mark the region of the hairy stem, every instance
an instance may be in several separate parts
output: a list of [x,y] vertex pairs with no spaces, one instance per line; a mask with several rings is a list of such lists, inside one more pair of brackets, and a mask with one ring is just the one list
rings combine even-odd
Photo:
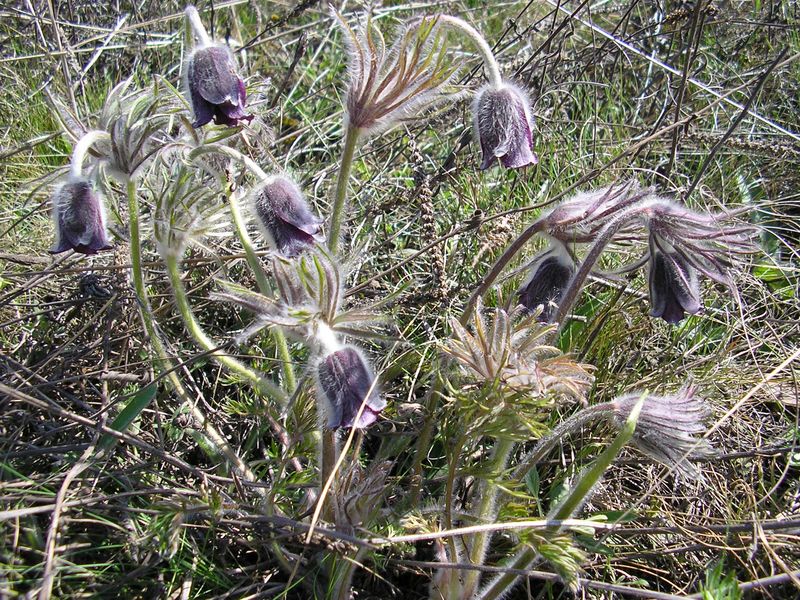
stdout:
[[482,57],[487,74],[487,78],[491,85],[496,89],[501,87],[502,83],[502,77],[498,63],[491,48],[479,31],[465,21],[457,17],[442,14],[434,17],[438,22],[456,29],[465,34],[473,41]]
[[[487,478],[479,488],[479,504],[475,513],[476,523],[481,524],[493,522],[497,516],[497,502],[502,492],[501,488]],[[500,477],[506,468],[509,456],[514,446],[514,442],[510,440],[498,440],[493,449],[489,464],[489,477]],[[492,531],[483,531],[474,536],[468,555],[470,565],[484,565]],[[464,598],[471,598],[476,590],[481,574],[479,570],[469,570],[464,577]]]
[[546,456],[562,439],[576,431],[589,422],[607,414],[611,407],[611,403],[602,403],[585,408],[559,424],[548,434],[538,440],[536,445],[532,451],[524,457],[521,463],[515,470],[513,480],[520,480]]
[[[263,295],[272,295],[273,289],[264,271],[263,266],[255,251],[253,242],[248,233],[238,204],[226,182],[222,180],[236,232],[245,253],[246,259],[253,273],[260,291]],[[251,158],[232,148],[225,146],[213,144],[194,149],[189,156],[193,159],[208,153],[217,153],[226,155],[235,160],[239,161],[261,181],[268,178],[267,173]],[[271,334],[278,350],[279,356],[282,362],[287,392],[292,393],[296,387],[296,379],[291,356],[285,334],[278,328],[272,328]]]
[[260,392],[266,395],[281,405],[286,405],[286,396],[276,386],[260,376],[258,372],[231,356],[219,350],[220,345],[207,334],[197,320],[190,305],[180,274],[177,256],[169,252],[165,258],[168,274],[175,298],[177,308],[188,330],[198,345],[208,352],[213,358],[232,372],[242,377]]
[[[261,262],[255,251],[252,241],[246,229],[237,201],[229,191],[227,195],[229,207],[240,242],[245,252],[247,262],[254,274],[260,292],[265,295],[272,295],[273,289],[265,273]],[[276,345],[282,365],[287,391],[291,394],[295,389],[297,384],[292,360],[286,336],[280,328],[272,327],[270,333]]]
[[[182,405],[189,408],[194,419],[201,424],[203,432],[218,454],[224,457],[235,470],[247,481],[257,482],[258,478],[253,472],[235,452],[224,438],[211,424],[184,387],[177,374],[157,331],[154,317],[145,284],[141,258],[141,239],[139,221],[139,209],[136,184],[135,179],[128,179],[127,184],[131,261],[133,282],[138,301],[139,311],[146,331],[156,355],[154,364],[159,372],[165,373]],[[260,487],[255,487],[260,496],[266,496],[266,491]]]
[[346,127],[346,131],[335,191],[334,200],[328,235],[328,247],[335,256],[337,252],[346,203],[349,178],[356,149],[361,130],[348,124]]
[[[556,506],[548,515],[548,520],[555,521],[563,521],[570,518],[580,507],[600,479],[624,446],[628,443],[633,435],[646,394],[645,393],[632,410],[623,427],[612,442],[580,477],[565,499]],[[484,590],[477,596],[481,600],[496,600],[510,591],[521,577],[514,572],[509,572],[497,575]],[[525,570],[530,569],[532,565],[539,557],[538,553],[533,549],[527,548],[518,553],[511,561],[508,566],[515,570]],[[551,533],[557,533],[563,526],[559,524],[550,527],[546,530]]]
[[[509,263],[532,237],[543,230],[546,224],[546,219],[539,218],[520,234],[495,263],[469,298],[459,320],[462,326],[467,326],[478,300],[487,291]],[[421,493],[422,471],[422,465],[430,447],[435,427],[435,419],[427,417],[417,440],[412,467],[412,479],[410,491],[410,499],[416,504]],[[441,358],[442,362],[439,370],[440,376],[435,379],[426,396],[425,403],[426,415],[433,415],[443,386],[443,378],[451,361]]]
[[497,260],[470,297],[463,311],[460,321],[461,325],[466,327],[471,317],[477,302],[490,287],[512,259],[517,255],[526,243],[535,235],[543,230],[547,222],[546,218],[540,218],[535,221],[527,228],[509,245],[501,256]]
[[193,32],[198,39],[201,47],[206,47],[212,45],[212,41],[207,32],[200,18],[198,11],[193,5],[188,5],[185,10],[185,15]]
[[108,132],[97,130],[91,130],[81,137],[73,149],[70,172],[73,177],[77,178],[82,177],[84,159],[90,147],[97,141],[110,139]]
[[559,323],[559,332],[563,329],[567,317],[574,305],[591,271],[604,250],[613,237],[638,212],[639,208],[635,206],[625,210],[606,225],[598,234],[592,246],[575,274],[572,278],[559,304],[558,309],[551,318],[550,322]]

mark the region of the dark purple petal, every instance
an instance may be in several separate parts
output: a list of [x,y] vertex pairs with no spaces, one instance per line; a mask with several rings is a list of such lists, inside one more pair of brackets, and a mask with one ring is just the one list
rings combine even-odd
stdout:
[[253,119],[253,115],[247,115],[239,104],[235,106],[229,103],[224,103],[214,107],[214,119],[215,123],[230,126],[238,126],[240,121],[246,120],[248,123]]
[[475,131],[482,151],[481,170],[487,169],[499,158],[502,164],[508,168],[519,168],[538,163],[538,159],[533,151],[533,119],[527,98],[524,92],[515,86],[505,83],[500,89],[488,86],[479,91],[473,106]]
[[249,121],[254,117],[245,113],[246,93],[244,83],[238,75],[235,62],[228,48],[220,45],[199,48],[190,56],[187,66],[187,77],[186,81],[195,116],[194,127],[200,127],[214,118],[215,123],[231,126],[237,126],[243,120]]
[[190,88],[191,100],[195,119],[192,125],[195,128],[199,128],[211,121],[214,116],[216,107],[204,99],[202,97],[195,89]]
[[54,209],[54,219],[56,227],[56,243],[50,252],[55,254],[71,249],[77,252],[89,255],[112,248],[106,234],[103,210],[99,197],[95,194],[89,182],[81,179],[64,183],[56,192],[53,199]]
[[[320,361],[317,373],[320,390],[324,400],[328,427],[332,429],[343,427],[364,428],[375,422],[381,410],[385,408],[386,404],[379,394],[375,385],[375,378],[359,351],[350,346],[329,354]],[[364,403],[362,414],[356,418]]]
[[295,256],[315,243],[316,237],[321,231],[322,220],[312,213],[298,186],[288,177],[279,175],[270,178],[254,192],[254,211],[262,230],[272,243],[277,251],[285,256]]
[[554,309],[553,303],[558,304],[575,272],[575,265],[564,248],[559,247],[548,250],[532,264],[530,276],[518,293],[519,303],[528,311],[532,312],[540,306],[544,307],[537,319],[542,322],[549,322]]
[[651,234],[651,249],[649,279],[649,287],[651,306],[651,316],[659,317],[671,324],[678,324],[684,317],[686,312],[693,314],[698,313],[701,307],[699,289],[696,274],[688,262],[676,252],[664,252],[660,246],[659,241],[655,235]]

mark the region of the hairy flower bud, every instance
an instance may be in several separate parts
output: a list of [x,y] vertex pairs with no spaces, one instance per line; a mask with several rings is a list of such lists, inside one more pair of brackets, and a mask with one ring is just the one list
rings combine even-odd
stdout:
[[500,88],[489,85],[483,87],[476,95],[473,105],[474,131],[482,151],[482,163],[480,168],[484,170],[491,166],[498,158],[505,168],[520,168],[539,162],[533,150],[533,138],[534,120],[527,95],[523,90],[505,81]]
[[56,254],[71,249],[79,253],[90,255],[112,248],[107,236],[105,211],[99,196],[95,193],[90,182],[82,177],[73,177],[57,189],[53,197],[53,216],[56,233],[56,241],[49,253]]
[[385,408],[386,402],[380,396],[375,384],[375,377],[366,360],[358,350],[350,345],[329,353],[320,360],[316,371],[320,402],[327,419],[327,428],[336,429],[342,427],[365,428],[376,421],[379,413]]
[[322,220],[312,213],[301,191],[294,181],[283,175],[276,175],[266,179],[252,193],[252,204],[257,223],[263,234],[280,255],[290,257],[295,256],[314,244],[321,230]]
[[651,232],[650,239],[649,287],[651,307],[651,316],[660,317],[668,323],[675,324],[679,323],[684,317],[685,312],[696,314],[701,308],[699,283],[696,272],[669,243],[662,239],[656,234]]
[[548,249],[542,253],[531,263],[529,275],[518,292],[519,302],[527,311],[533,312],[542,305],[542,311],[537,318],[540,322],[548,322],[574,274],[576,269],[574,261],[565,246],[557,241],[553,241]]
[[214,44],[199,47],[190,54],[186,66],[185,85],[190,98],[195,118],[193,127],[198,128],[210,122],[213,118],[215,123],[236,127],[242,120],[249,121],[254,117],[243,112],[246,102],[246,92],[243,80],[239,77],[232,53],[224,44]]
[[[704,420],[708,417],[709,411],[704,401],[695,396],[695,387],[687,386],[675,394],[664,396],[647,396],[639,414],[633,440],[638,449],[658,462],[674,467],[683,474],[693,478],[701,478],[700,471],[686,458],[712,455],[712,449],[705,439],[693,437],[705,430]],[[631,411],[641,398],[641,392],[620,396],[609,403],[613,410],[610,421],[617,427],[622,428]]]

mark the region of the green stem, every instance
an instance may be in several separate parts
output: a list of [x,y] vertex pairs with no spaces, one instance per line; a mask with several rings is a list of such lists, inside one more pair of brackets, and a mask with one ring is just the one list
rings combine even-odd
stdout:
[[[497,516],[497,502],[501,493],[501,488],[490,479],[486,479],[479,490],[480,500],[475,515],[477,524],[486,524],[494,521]],[[501,477],[506,467],[509,456],[514,446],[514,442],[510,440],[498,440],[495,444],[489,464],[489,477]],[[475,535],[469,550],[469,565],[483,565],[485,560],[491,537],[491,531],[484,531]],[[481,574],[478,570],[469,570],[464,577],[464,592],[462,597],[471,598],[476,590]]]
[[[264,270],[261,262],[255,251],[252,241],[248,233],[237,202],[228,190],[227,195],[229,207],[240,242],[244,250],[247,261],[256,279],[260,292],[265,295],[272,295],[273,290]],[[287,391],[291,394],[295,389],[297,384],[293,364],[286,337],[281,328],[271,328],[271,334],[278,350],[279,357],[282,362],[283,370]]]
[[234,373],[239,375],[248,381],[258,390],[282,405],[286,404],[286,398],[282,391],[273,384],[260,376],[258,372],[231,356],[226,354],[219,350],[219,343],[208,336],[193,313],[185,288],[181,279],[177,256],[173,253],[168,253],[165,259],[168,274],[175,298],[177,308],[181,315],[188,330],[198,345],[208,352],[214,359]]
[[342,154],[337,179],[333,208],[328,235],[328,246],[332,254],[336,254],[338,247],[347,196],[348,184],[354,156],[361,130],[347,124]]
[[439,361],[439,368],[435,373],[435,378],[427,392],[423,403],[425,408],[425,416],[423,426],[417,438],[414,454],[414,458],[411,470],[412,474],[409,494],[411,506],[417,506],[419,502],[421,493],[423,476],[423,464],[429,453],[436,422],[434,416],[444,384],[443,379],[446,375],[446,369],[450,362],[440,356]]
[[[165,373],[183,406],[189,407],[194,419],[201,424],[203,432],[219,454],[224,457],[245,480],[256,483],[258,479],[253,472],[235,452],[224,438],[208,421],[184,387],[177,374],[155,326],[155,321],[145,284],[141,256],[141,240],[137,191],[135,180],[131,178],[127,182],[131,260],[133,281],[138,301],[139,311],[146,331],[156,355],[154,364],[159,372]],[[262,487],[255,487],[259,495],[265,496],[266,492]]]
[[[245,253],[246,259],[256,279],[260,292],[265,295],[272,295],[273,291],[247,230],[237,202],[223,178],[219,177],[221,183],[224,187],[230,210],[237,234]],[[268,176],[258,164],[249,157],[235,149],[217,144],[210,144],[192,150],[189,155],[191,161],[205,154],[224,154],[235,160],[239,161],[261,181],[265,180]],[[294,373],[293,364],[287,341],[283,331],[278,328],[273,328],[271,333],[276,345],[283,368],[287,391],[292,394],[296,387],[296,378]]]
[[350,600],[353,598],[352,591],[352,580],[357,567],[361,564],[369,549],[365,547],[360,547],[352,558],[345,557],[340,559],[334,555],[330,556],[336,563],[333,575],[333,591],[328,597],[334,600]]
[[[628,417],[625,424],[616,437],[609,446],[580,477],[565,499],[550,512],[547,520],[560,521],[568,519],[576,512],[624,446],[629,442],[634,433],[640,410],[643,405],[646,394],[643,395]],[[481,600],[496,600],[506,594],[516,583],[520,576],[512,571],[497,576],[477,597]],[[512,560],[510,567],[514,570],[527,570],[538,557],[538,553],[533,548],[526,548],[518,553]],[[551,533],[557,533],[563,526],[554,524],[546,530]]]

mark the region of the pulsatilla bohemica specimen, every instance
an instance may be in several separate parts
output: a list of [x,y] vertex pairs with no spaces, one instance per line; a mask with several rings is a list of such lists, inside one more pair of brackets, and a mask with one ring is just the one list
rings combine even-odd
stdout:
[[683,319],[685,313],[695,314],[701,309],[699,284],[696,271],[676,253],[670,244],[662,239],[656,234],[650,233],[649,287],[651,307],[651,316],[659,317],[671,324],[677,324]]
[[190,6],[186,10],[186,15],[200,44],[189,55],[186,65],[185,85],[189,94],[195,118],[193,127],[198,128],[210,122],[213,117],[215,123],[230,126],[237,126],[242,121],[249,121],[254,117],[245,113],[246,93],[244,82],[239,76],[234,58],[228,47],[222,44],[213,43],[206,32],[194,7]]
[[266,179],[252,193],[252,207],[258,224],[264,235],[281,255],[292,258],[314,244],[321,230],[322,220],[312,213],[298,186],[289,178],[283,175],[276,175]]
[[754,230],[750,225],[728,226],[722,222],[731,215],[698,213],[675,202],[656,196],[644,201],[641,211],[650,233],[650,271],[649,282],[653,316],[659,316],[671,323],[678,323],[683,317],[685,312],[694,313],[699,311],[701,304],[697,278],[700,274],[733,289],[731,272],[735,259],[754,252],[755,248],[752,238]]
[[59,187],[53,197],[53,216],[56,233],[56,241],[49,253],[56,254],[72,249],[76,252],[89,255],[112,248],[107,236],[105,212],[100,198],[94,191],[90,182],[84,178],[73,178]]
[[529,312],[533,312],[540,306],[544,307],[537,318],[542,322],[548,322],[554,311],[554,305],[559,302],[576,270],[575,263],[564,245],[557,241],[553,241],[548,249],[537,257],[530,266],[530,274],[518,293],[519,303]]
[[473,103],[474,131],[482,151],[481,170],[488,169],[498,158],[505,168],[520,168],[539,162],[533,150],[533,138],[534,120],[526,93],[518,87],[507,82],[502,82],[499,87],[492,84],[483,87],[477,94]]
[[[386,403],[380,396],[375,384],[375,377],[366,360],[357,349],[351,346],[346,346],[324,356],[319,362],[316,372],[321,405],[327,418],[327,427],[331,429],[346,427],[365,428],[376,421],[379,413],[385,408]],[[358,413],[363,403],[364,407],[359,417]]]

